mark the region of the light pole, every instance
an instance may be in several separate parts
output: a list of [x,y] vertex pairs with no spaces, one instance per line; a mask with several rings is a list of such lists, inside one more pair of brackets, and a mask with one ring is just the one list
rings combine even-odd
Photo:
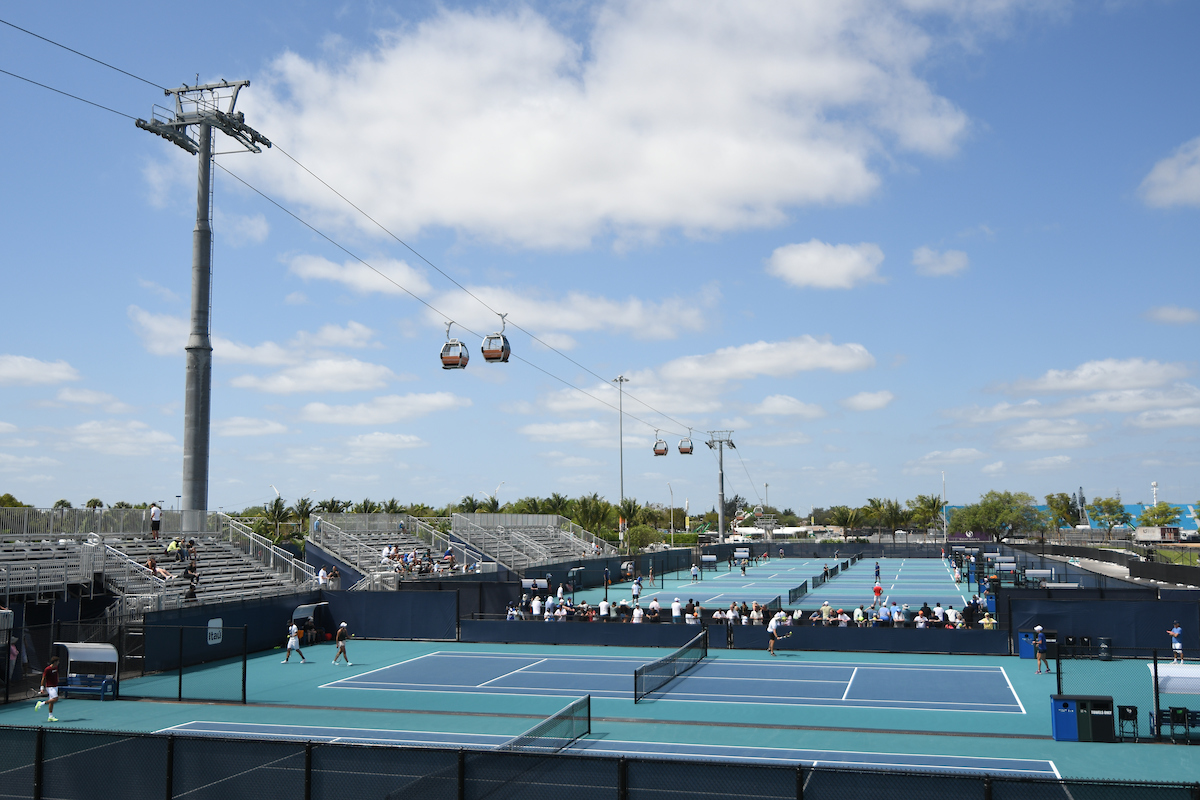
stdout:
[[943,533],[943,542],[947,541],[948,534],[947,523],[946,499],[945,474],[942,470],[942,481],[943,485],[942,500]]
[[620,503],[623,503],[624,498],[623,483],[623,384],[630,381],[622,375],[620,375],[612,381],[618,385],[619,395],[619,479]]
[[671,532],[671,546],[674,547],[674,526],[673,513],[674,509],[673,500],[673,490],[669,481],[667,484],[670,493],[671,503],[671,520],[670,524]]

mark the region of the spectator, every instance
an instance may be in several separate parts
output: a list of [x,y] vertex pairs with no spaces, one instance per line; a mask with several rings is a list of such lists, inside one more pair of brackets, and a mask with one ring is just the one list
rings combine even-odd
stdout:
[[939,625],[943,622],[945,615],[945,610],[941,607],[940,602],[936,602],[933,611],[933,618]]
[[610,606],[608,599],[601,599],[599,603],[599,616],[601,622],[606,622],[609,620]]
[[315,645],[317,641],[317,630],[313,617],[309,616],[304,623],[304,639],[306,644],[311,645]]
[[751,625],[763,625],[763,613],[757,602],[754,602],[749,615],[749,620]]
[[924,609],[918,611],[918,613],[914,620],[914,627],[918,629],[923,629],[927,628],[929,620],[925,615]]
[[884,603],[879,610],[878,615],[880,627],[890,627],[892,621],[890,608]]
[[843,628],[848,627],[851,617],[842,609],[838,609],[837,620],[838,622],[838,626]]
[[637,624],[643,622],[644,617],[644,613],[639,604],[635,604],[632,611],[632,623]]
[[855,626],[862,627],[866,618],[864,606],[861,605],[853,611],[853,619]]
[[340,583],[340,573],[336,565],[333,565],[329,571],[328,578],[330,590],[338,590],[341,588]]
[[166,580],[172,579],[174,576],[164,568],[158,566],[156,559],[152,556],[148,558],[145,567],[156,577]]
[[873,591],[874,597],[872,605],[873,610],[881,603],[882,588],[881,584],[877,581],[874,586]]
[[671,622],[674,624],[680,624],[683,611],[683,608],[680,600],[677,596],[673,601],[671,606],[672,614]]
[[944,613],[945,620],[950,624],[956,626],[958,621],[958,612],[954,609],[953,605],[948,605]]
[[650,602],[646,614],[646,622],[659,622],[661,608],[657,596],[654,596]]
[[828,626],[830,623],[833,616],[833,611],[828,601],[824,601],[820,609],[822,624]]
[[531,611],[532,615],[535,619],[542,617],[543,605],[540,595],[538,595],[535,587],[533,598],[531,602]]
[[318,588],[323,589],[328,588],[328,572],[325,566],[323,564],[317,574],[318,584]]
[[933,612],[926,601],[921,607],[920,612],[925,616],[927,620],[933,618]]
[[981,621],[982,625],[985,630],[995,630],[997,626],[997,622],[992,616],[990,612],[985,612],[985,613]]

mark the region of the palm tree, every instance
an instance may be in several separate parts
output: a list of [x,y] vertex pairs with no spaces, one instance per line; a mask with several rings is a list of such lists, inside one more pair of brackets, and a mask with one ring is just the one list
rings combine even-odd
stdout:
[[383,513],[392,514],[401,514],[405,513],[404,507],[393,497],[383,504],[382,509]]
[[332,497],[326,500],[323,500],[316,504],[316,510],[334,514],[343,512],[351,505],[349,501],[342,501]]
[[898,500],[885,500],[883,508],[883,518],[889,528],[894,543],[897,530],[908,526],[912,519],[912,512],[906,509],[900,504]]
[[564,517],[569,516],[572,503],[571,499],[557,492],[552,494],[542,503],[542,513],[559,515]]
[[292,511],[286,505],[281,497],[276,497],[266,508],[263,515],[263,522],[273,530],[272,541],[277,544],[282,541],[290,538],[290,531],[280,532],[280,527],[292,521]]
[[432,508],[425,504],[421,503],[414,503],[409,505],[408,510],[408,514],[413,517],[424,518],[434,516]]
[[463,497],[456,506],[456,510],[460,513],[474,513],[479,509],[480,503],[475,499],[473,495],[469,495]]
[[605,523],[611,512],[612,506],[595,492],[590,495],[581,496],[575,503],[575,512],[573,521],[589,532],[597,532]]
[[360,514],[367,514],[378,513],[380,510],[380,505],[367,497],[352,507],[352,512]]
[[498,499],[495,495],[491,495],[478,504],[477,511],[489,513],[497,513],[500,509],[500,505]]
[[302,497],[293,504],[290,511],[299,522],[301,534],[301,538],[303,538],[303,533],[308,530],[308,524],[314,510],[312,501],[306,497]]
[[928,530],[935,527],[941,527],[943,503],[941,498],[935,495],[919,495],[915,498],[906,502],[912,513],[912,523],[916,526]]
[[869,498],[866,505],[862,509],[866,519],[876,522],[876,535],[878,539],[884,521],[886,500],[878,498]]
[[513,513],[535,514],[544,513],[542,507],[542,501],[536,497],[531,496],[520,499],[513,504]]
[[862,510],[843,506],[832,507],[829,511],[829,521],[836,526],[842,527],[844,540],[848,540],[854,529],[861,527],[864,521],[864,516]]
[[619,505],[618,509],[620,516],[624,521],[627,528],[636,523],[642,508],[635,498],[628,497],[623,499]]

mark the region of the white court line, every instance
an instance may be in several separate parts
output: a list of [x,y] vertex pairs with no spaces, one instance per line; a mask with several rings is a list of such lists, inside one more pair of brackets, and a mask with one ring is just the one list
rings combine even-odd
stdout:
[[1010,692],[1012,692],[1013,696],[1016,700],[1022,714],[1026,713],[1024,706],[1014,688],[1004,667],[1000,667],[1000,671],[1009,687]]
[[857,674],[858,668],[856,667],[853,671],[849,681],[847,682],[845,690],[841,699],[844,701],[846,700],[850,690],[853,681]]
[[532,663],[525,665],[517,669],[501,675],[483,683],[476,685],[479,687],[487,686],[488,684],[529,668],[538,664],[543,663],[550,659],[542,658]]

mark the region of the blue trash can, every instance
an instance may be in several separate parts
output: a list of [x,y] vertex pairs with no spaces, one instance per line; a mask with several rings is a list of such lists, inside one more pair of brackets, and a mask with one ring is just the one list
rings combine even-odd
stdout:
[[1052,703],[1052,736],[1055,741],[1079,741],[1078,718],[1078,710],[1075,698],[1057,695],[1052,695],[1051,699]]

